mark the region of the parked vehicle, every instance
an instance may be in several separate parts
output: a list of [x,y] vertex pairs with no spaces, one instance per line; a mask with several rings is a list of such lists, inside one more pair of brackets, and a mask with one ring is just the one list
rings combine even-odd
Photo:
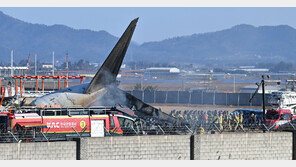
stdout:
[[295,109],[296,105],[296,92],[294,91],[281,91],[279,92],[273,92],[268,100],[268,102],[273,108],[269,110],[267,110],[266,115],[266,121],[267,125],[271,127],[272,125],[276,129],[280,126],[287,123],[296,118],[296,113]]
[[266,121],[267,125],[272,126],[277,129],[280,126],[289,122],[293,119],[295,119],[295,115],[292,114],[290,109],[284,109],[278,108],[280,109],[271,109],[267,111],[266,116]]
[[[20,137],[32,138],[41,137],[45,134],[48,136],[60,136],[56,134],[64,134],[62,136],[66,137],[65,139],[71,138],[79,136],[89,136],[96,131],[101,130],[95,127],[95,123],[99,121],[103,122],[103,126],[105,135],[125,135],[131,133],[140,133],[141,127],[140,127],[143,123],[141,119],[137,118],[134,114],[133,110],[127,108],[117,107],[93,107],[89,108],[40,108],[28,109],[22,108],[23,113],[9,113],[11,112],[0,113],[0,132],[5,133],[9,132],[16,135]],[[60,137],[56,137],[60,139]]]

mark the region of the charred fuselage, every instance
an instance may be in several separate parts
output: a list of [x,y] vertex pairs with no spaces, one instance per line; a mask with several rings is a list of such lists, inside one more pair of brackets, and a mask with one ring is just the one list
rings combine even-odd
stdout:
[[90,83],[87,83],[66,88],[43,96],[34,100],[31,105],[41,106],[39,105],[58,105],[62,107],[81,106],[81,107],[100,106],[113,106],[118,104],[126,106],[135,110],[135,114],[144,119],[150,118],[152,117],[162,124],[177,125],[181,124],[181,122],[158,109],[155,108],[145,103],[133,96],[117,88],[116,82],[116,78],[118,74],[123,60],[127,50],[136,26],[138,18],[131,22],[107,58],[103,64]]

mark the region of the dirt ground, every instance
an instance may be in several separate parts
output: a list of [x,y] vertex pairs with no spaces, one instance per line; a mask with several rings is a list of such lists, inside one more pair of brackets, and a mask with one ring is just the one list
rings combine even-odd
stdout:
[[[179,83],[159,82],[154,82],[156,83],[148,82],[143,82],[142,85],[143,89],[148,86],[152,86],[155,90],[162,91],[171,91],[186,90],[191,88],[193,89],[200,88],[217,89],[221,91],[233,91],[233,84],[225,83],[218,82],[216,81],[212,83],[203,83],[199,81],[194,81],[190,82]],[[136,84],[140,84],[141,83],[131,82],[121,82],[119,86],[119,88],[123,90],[128,91],[134,90]],[[51,81],[48,81],[44,82],[44,89],[47,90],[57,90],[58,88],[58,83],[56,80],[55,82]],[[36,81],[26,81],[26,90],[35,90],[36,88]],[[236,83],[235,86],[235,90],[239,92],[239,89],[248,85],[251,85],[251,83]],[[73,86],[81,83],[79,82],[69,82],[69,86]],[[61,80],[60,85],[61,89],[65,87],[64,83],[65,84],[64,80]],[[42,88],[41,82],[40,80],[38,86],[40,91]],[[3,83],[2,82],[3,85],[8,84],[7,81],[2,81]]]
[[156,108],[160,108],[163,112],[168,113],[169,113],[173,110],[178,110],[182,111],[187,110],[226,110],[231,112],[237,109],[242,108],[262,108],[259,106],[231,106],[213,105],[203,105],[185,104],[163,104],[155,103],[151,103],[149,104],[153,106]]
[[[199,81],[194,81],[192,82],[177,83],[159,82],[152,83],[148,82],[144,82],[142,83],[142,87],[144,88],[148,86],[153,86],[156,90],[161,91],[169,91],[186,90],[191,88],[195,89],[196,88],[200,88],[217,89],[223,91],[233,91],[233,84],[217,82],[209,83],[203,83]],[[134,90],[135,86],[140,83],[138,83],[132,82],[134,83],[129,83],[121,82],[119,88],[126,91]],[[239,89],[248,85],[252,85],[252,83],[236,83],[235,86],[235,90],[238,91]]]

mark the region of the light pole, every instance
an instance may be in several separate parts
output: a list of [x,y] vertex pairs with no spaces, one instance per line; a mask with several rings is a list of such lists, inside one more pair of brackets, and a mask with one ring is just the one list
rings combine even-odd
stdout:
[[261,80],[262,86],[262,102],[263,116],[263,124],[265,124],[265,86],[264,75],[262,75],[262,82]]
[[52,53],[52,74],[54,77],[54,50]]
[[235,93],[235,75],[233,75],[233,93]]
[[37,76],[37,54],[35,54],[35,76]]
[[11,76],[15,75],[14,74],[13,65],[13,53],[14,53],[12,49],[11,51]]

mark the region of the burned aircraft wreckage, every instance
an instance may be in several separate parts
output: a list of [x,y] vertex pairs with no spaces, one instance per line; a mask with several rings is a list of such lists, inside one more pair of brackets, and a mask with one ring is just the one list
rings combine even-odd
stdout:
[[180,127],[186,125],[182,121],[170,116],[159,109],[157,109],[150,105],[143,102],[132,95],[117,88],[117,83],[116,78],[118,74],[125,55],[127,51],[128,47],[137,24],[138,18],[135,18],[129,25],[103,64],[90,83],[87,83],[66,88],[43,96],[38,98],[31,103],[31,105],[39,106],[42,105],[58,105],[62,107],[77,106],[87,107],[96,106],[114,106],[119,104],[126,106],[134,111],[135,115],[144,120],[151,120],[152,118],[155,124],[167,127]]

